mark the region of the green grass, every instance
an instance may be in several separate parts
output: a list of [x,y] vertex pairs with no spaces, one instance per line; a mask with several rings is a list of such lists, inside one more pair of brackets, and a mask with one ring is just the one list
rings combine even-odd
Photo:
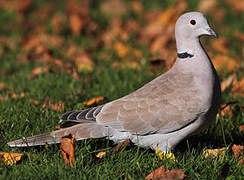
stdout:
[[[68,57],[63,56],[63,49],[72,43],[81,49],[89,49],[91,57],[95,64],[94,70],[90,72],[79,72],[80,80],[76,80],[68,73],[51,64],[51,71],[30,79],[29,76],[34,67],[45,66],[46,62],[33,59],[24,62],[19,60],[19,55],[25,53],[21,45],[22,38],[32,31],[33,26],[28,28],[22,28],[17,12],[4,9],[0,9],[0,35],[12,39],[14,46],[7,46],[4,41],[0,43],[0,59],[0,82],[7,84],[6,88],[0,90],[0,97],[8,97],[7,101],[0,101],[0,137],[0,151],[9,152],[22,152],[27,156],[19,163],[12,166],[2,166],[0,172],[0,179],[130,179],[143,179],[151,171],[163,165],[168,169],[180,168],[187,174],[189,179],[244,179],[244,167],[236,162],[231,149],[227,150],[221,160],[215,158],[211,160],[204,157],[203,153],[205,149],[226,147],[235,144],[243,145],[244,135],[238,129],[239,125],[244,124],[244,111],[234,107],[232,119],[229,115],[218,117],[208,130],[181,142],[174,150],[177,162],[169,160],[159,161],[152,150],[131,146],[116,154],[110,152],[113,143],[105,139],[91,139],[75,143],[75,154],[76,162],[72,168],[65,167],[60,150],[59,145],[51,145],[47,147],[15,148],[8,147],[6,143],[22,137],[47,132],[60,123],[59,118],[62,112],[42,108],[42,104],[47,96],[54,102],[60,100],[64,102],[66,111],[83,108],[82,102],[101,95],[105,97],[103,104],[123,96],[133,91],[166,70],[161,68],[152,71],[148,60],[153,56],[145,45],[129,40],[129,44],[133,47],[137,47],[142,53],[144,59],[139,62],[141,68],[137,69],[129,68],[114,68],[112,65],[114,61],[124,61],[112,49],[104,46],[96,49],[91,48],[100,32],[105,31],[108,26],[110,19],[101,13],[97,1],[93,1],[89,16],[101,27],[100,31],[87,35],[83,31],[80,35],[72,36],[69,31],[66,23],[58,35],[65,39],[62,47],[51,47],[52,55],[56,58],[61,58],[64,63],[70,62]],[[230,50],[230,55],[239,57],[242,49],[235,44],[243,44],[236,40],[229,31],[236,29],[243,33],[243,13],[240,17],[234,13],[232,9],[228,5],[223,6],[229,15],[223,19],[224,26],[230,26],[222,35],[220,25],[216,27],[222,36],[228,39]],[[162,1],[158,0],[152,2],[142,1],[146,11],[154,9],[165,9],[171,5],[171,1]],[[25,20],[38,24],[38,18],[34,15],[35,8],[47,6],[49,1],[39,3],[35,2],[32,6],[34,10],[28,10],[25,14]],[[140,17],[131,13],[122,17],[124,22],[132,19],[142,23]],[[65,13],[65,0],[50,14],[58,12]],[[231,90],[223,94],[224,103],[232,100]],[[51,20],[47,19],[43,24],[48,28],[44,31],[52,35],[50,28]],[[25,97],[14,99],[10,97],[9,93],[19,94],[25,92]],[[94,156],[101,151],[106,151],[107,155],[100,160]],[[187,10],[196,10],[197,4],[192,0]],[[240,70],[236,72],[239,78],[244,76],[243,72],[244,67],[242,62]],[[39,100],[39,105],[30,104],[29,99]],[[234,98],[239,100],[239,106],[244,104],[244,98]],[[221,77],[228,77],[227,73],[220,73]],[[103,53],[107,54],[104,61]],[[210,20],[213,25],[214,20]]]

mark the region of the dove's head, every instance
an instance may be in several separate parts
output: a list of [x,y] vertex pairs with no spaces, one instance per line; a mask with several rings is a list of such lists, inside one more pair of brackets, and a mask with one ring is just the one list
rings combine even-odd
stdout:
[[187,40],[199,38],[202,35],[210,35],[216,37],[217,37],[217,35],[210,27],[205,16],[202,13],[198,12],[188,12],[179,17],[176,23],[175,28],[175,33],[176,39],[178,38]]

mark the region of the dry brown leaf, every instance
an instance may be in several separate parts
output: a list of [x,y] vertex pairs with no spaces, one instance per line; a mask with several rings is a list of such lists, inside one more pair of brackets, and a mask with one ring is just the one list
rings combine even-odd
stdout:
[[236,30],[233,34],[237,39],[242,41],[243,43],[244,41],[244,33],[237,31]]
[[225,147],[222,147],[224,148],[216,149],[208,149],[204,150],[204,151],[203,153],[206,158],[208,158],[212,159],[218,156],[220,160],[222,159],[223,155],[224,155],[226,150],[229,148]]
[[22,1],[16,0],[10,0],[12,1],[6,0],[1,0],[0,3],[0,7],[4,8],[8,10],[15,10],[20,12],[24,12],[29,9],[30,5],[31,7],[32,1],[30,0],[20,0]]
[[240,125],[239,128],[240,131],[244,131],[244,125]]
[[135,13],[140,14],[143,12],[143,4],[139,1],[133,1],[131,4],[132,9]]
[[233,115],[232,111],[233,107],[232,109],[232,105],[239,103],[239,101],[237,101],[233,100],[235,101],[230,101],[222,105],[221,104],[220,113],[222,116],[229,115],[230,117],[231,119],[232,117],[232,113]]
[[126,139],[126,140],[120,143],[113,148],[112,147],[111,152],[116,153],[120,152],[121,151],[131,144],[131,140],[130,139]]
[[75,142],[74,135],[70,135],[68,136],[62,137],[60,143],[60,147],[63,158],[65,162],[66,167],[67,166],[70,165],[72,168],[72,166],[75,162],[75,151],[74,144]]
[[242,78],[242,79],[234,84],[232,88],[232,92],[236,95],[240,96],[244,96],[244,78]]
[[101,6],[101,10],[102,12],[110,17],[115,18],[113,17],[118,17],[126,13],[127,9],[127,8],[124,2],[120,0],[107,0],[109,1],[105,1]]
[[32,79],[36,77],[41,74],[45,73],[49,71],[49,67],[47,66],[43,67],[36,67],[36,68],[32,70],[31,74],[29,76],[30,79]]
[[7,86],[8,85],[4,83],[0,83],[0,90],[5,89]]
[[240,161],[240,164],[244,164],[244,149],[242,145],[238,145],[234,144],[232,147],[232,150],[234,155],[237,162]]
[[176,179],[181,180],[188,176],[186,175],[185,175],[183,171],[180,169],[165,170],[165,168],[166,167],[162,166],[161,167],[153,171],[149,174],[146,177],[147,180],[174,180]]
[[64,103],[62,101],[58,101],[54,104],[48,97],[46,98],[45,99],[43,103],[42,108],[47,108],[57,111],[63,112],[64,110]]
[[114,48],[118,55],[123,58],[124,57],[128,55],[130,51],[130,47],[126,46],[124,43],[120,42],[116,42],[114,45]]
[[78,14],[71,14],[69,17],[69,27],[71,31],[74,35],[78,35],[78,33],[79,35],[81,28],[82,30],[83,24],[82,20]]
[[97,103],[104,100],[104,97],[102,96],[98,96],[100,97],[96,97],[82,103],[85,104],[83,105],[90,106],[94,104],[98,104]]
[[52,18],[51,23],[52,21],[52,28],[55,33],[59,33],[62,28],[61,29],[62,25],[66,24],[67,19],[66,16],[60,13],[55,14]]
[[218,71],[225,70],[225,68],[228,72],[237,71],[235,70],[239,69],[240,65],[236,62],[236,60],[231,58],[227,56],[221,55],[217,55],[217,56],[213,58],[212,63],[213,61],[214,66]]
[[87,71],[93,71],[93,62],[87,53],[83,52],[81,53],[79,53],[74,59],[76,65],[78,70],[78,72]]
[[96,157],[101,159],[102,158],[106,155],[106,152],[99,152],[96,156]]
[[217,3],[216,0],[203,0],[202,2],[201,0],[198,6],[198,10],[201,12],[206,13],[214,9],[215,11],[216,7],[215,9]]
[[16,153],[4,152],[0,152],[0,161],[1,161],[5,162],[3,163],[7,165],[12,165],[17,163],[17,162],[21,160],[21,159],[24,154],[22,153]]
[[222,37],[221,38],[217,38],[219,39],[211,42],[213,43],[211,44],[214,50],[215,50],[223,54],[227,54],[228,53],[227,40],[226,38]]
[[163,47],[164,48],[165,48],[169,42],[171,39],[172,41],[172,36],[169,35],[169,34],[165,34],[161,36],[158,36],[152,43],[150,49],[153,54],[161,51]]
[[39,101],[38,100],[30,99],[29,98],[29,102],[30,104],[39,105]]
[[221,91],[223,92],[231,86],[231,85],[236,83],[237,82],[237,78],[236,74],[233,74],[228,77],[228,78],[221,82]]
[[0,97],[0,101],[7,101],[8,99],[8,97],[3,96],[5,97]]
[[242,0],[226,0],[234,10],[234,12],[244,12],[244,1]]
[[45,47],[60,47],[63,43],[64,39],[60,36],[55,35],[41,34],[36,34],[32,35],[28,36],[25,41],[23,41],[23,46],[24,50],[28,51],[41,44],[45,45]]

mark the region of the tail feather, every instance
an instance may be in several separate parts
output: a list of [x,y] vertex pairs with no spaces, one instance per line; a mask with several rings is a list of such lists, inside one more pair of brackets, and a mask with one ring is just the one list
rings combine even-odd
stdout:
[[62,138],[58,137],[54,137],[49,134],[51,133],[44,133],[46,134],[35,135],[37,136],[32,136],[25,138],[20,139],[10,142],[6,143],[11,147],[18,147],[35,146],[40,145],[51,144],[60,143],[60,139]]
[[11,147],[20,147],[33,146],[49,144],[53,144],[60,143],[61,138],[70,134],[74,135],[75,139],[78,140],[86,139],[91,138],[97,138],[104,137],[108,135],[107,127],[93,123],[86,123],[82,124],[78,124],[73,126],[48,133],[38,135],[20,139],[10,142],[7,144]]

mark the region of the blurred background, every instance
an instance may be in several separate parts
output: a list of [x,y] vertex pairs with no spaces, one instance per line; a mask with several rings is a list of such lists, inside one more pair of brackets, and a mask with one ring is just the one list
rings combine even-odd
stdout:
[[[52,1],[16,0],[0,0],[0,89],[1,93],[0,102],[26,97],[30,103],[44,107],[51,107],[55,110],[64,110],[64,102],[75,98],[71,96],[69,100],[62,93],[63,86],[72,89],[66,94],[80,94],[85,89],[95,89],[93,92],[78,96],[75,103],[67,102],[68,107],[72,107],[84,98],[99,96],[106,96],[108,101],[130,92],[128,86],[133,90],[171,67],[175,60],[176,54],[174,31],[174,26],[177,19],[182,13],[189,11],[201,11],[206,15],[212,28],[219,34],[219,39],[207,38],[201,38],[202,42],[219,73],[224,94],[224,102],[231,100],[236,97],[244,97],[243,61],[244,55],[244,1],[232,0],[196,0],[192,1],[180,0],[156,0],[152,1],[142,0],[103,0],[56,0]],[[140,72],[144,73],[145,77],[136,76],[134,85],[125,82],[115,85],[110,81],[126,80],[125,76],[117,73],[121,71],[125,74],[131,72],[129,76],[135,76]],[[101,75],[110,69],[116,71],[106,75]],[[105,87],[101,93],[98,83]],[[48,96],[56,102],[52,104]],[[101,82],[98,77],[106,79]],[[63,80],[68,77],[73,80]],[[76,87],[80,91],[74,92]],[[114,96],[116,90],[120,92]]]

